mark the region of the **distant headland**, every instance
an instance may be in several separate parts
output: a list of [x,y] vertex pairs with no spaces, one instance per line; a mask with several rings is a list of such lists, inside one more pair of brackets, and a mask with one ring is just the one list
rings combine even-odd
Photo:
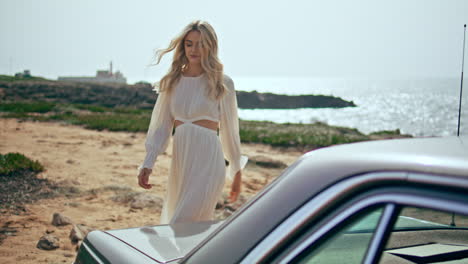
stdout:
[[[25,100],[44,101],[67,103],[92,104],[110,107],[118,107],[123,106],[144,109],[152,108],[157,97],[151,85],[145,82],[140,82],[132,85],[123,83],[101,82],[60,80],[56,81],[31,76],[27,77],[23,76],[19,77],[0,75],[0,100],[11,101],[21,101]],[[284,109],[307,108],[332,108],[355,107],[354,102],[344,100],[338,97],[321,95],[301,95],[293,96],[265,93],[237,91],[238,107],[245,109]]]

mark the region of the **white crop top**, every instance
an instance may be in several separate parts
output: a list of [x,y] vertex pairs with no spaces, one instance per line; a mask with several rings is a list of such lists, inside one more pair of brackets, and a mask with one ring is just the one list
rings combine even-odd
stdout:
[[240,139],[239,134],[239,125],[236,94],[233,81],[228,76],[224,75],[224,82],[228,90],[221,100],[216,100],[209,97],[206,92],[207,82],[205,75],[203,74],[197,77],[184,77],[183,75],[170,95],[165,92],[160,92],[153,110],[145,145],[147,154],[142,167],[152,169],[156,160],[158,155],[162,154],[166,149],[170,139],[172,132],[174,120],[192,120],[192,121],[204,119],[215,121],[220,123],[219,135],[225,157],[230,162],[228,174],[230,178],[245,165],[246,160],[243,156],[243,163],[241,167]]

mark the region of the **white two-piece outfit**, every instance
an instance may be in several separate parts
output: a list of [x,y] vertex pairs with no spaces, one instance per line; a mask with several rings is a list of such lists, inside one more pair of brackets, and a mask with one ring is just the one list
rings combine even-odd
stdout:
[[[215,100],[208,96],[206,76],[203,74],[197,77],[188,77],[182,76],[171,93],[160,92],[152,114],[145,145],[147,153],[142,168],[153,168],[156,158],[166,150],[170,138],[172,134],[174,121],[178,120],[184,123],[177,127],[173,136],[173,145],[172,160],[166,195],[161,214],[161,224],[191,221],[201,221],[212,220],[216,204],[222,193],[226,176],[226,169],[225,156],[229,162],[228,175],[232,176],[241,169],[241,160],[238,116],[236,95],[233,82],[228,76],[224,76],[224,82],[228,90],[220,100]],[[194,124],[198,120],[210,120],[220,123],[219,138],[217,131]]]

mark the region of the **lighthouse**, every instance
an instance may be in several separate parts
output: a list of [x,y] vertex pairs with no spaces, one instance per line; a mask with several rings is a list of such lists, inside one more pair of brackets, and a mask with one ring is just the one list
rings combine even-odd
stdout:
[[84,76],[76,77],[72,76],[58,77],[59,82],[60,81],[66,81],[85,82],[106,83],[115,83],[126,84],[126,79],[120,71],[116,71],[115,75],[113,72],[113,65],[112,61],[110,61],[108,70],[98,70],[95,77],[90,77]]

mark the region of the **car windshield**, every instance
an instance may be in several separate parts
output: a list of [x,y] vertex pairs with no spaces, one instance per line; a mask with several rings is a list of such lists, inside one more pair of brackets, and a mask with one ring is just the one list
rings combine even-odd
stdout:
[[401,212],[387,243],[381,259],[380,264],[393,263],[455,263],[454,260],[460,261],[462,259],[463,263],[467,263],[468,253],[468,216],[453,213],[414,207],[405,207]]
[[400,230],[419,229],[468,229],[468,216],[466,216],[449,212],[445,212],[427,209],[424,208],[406,207],[401,212],[394,229],[396,231]]
[[[404,208],[398,218],[393,230],[394,231],[424,230],[447,229],[468,229],[468,217],[462,215],[419,208]],[[367,215],[347,229],[346,233],[369,233],[374,231],[374,223],[377,222],[381,214],[378,210]]]

